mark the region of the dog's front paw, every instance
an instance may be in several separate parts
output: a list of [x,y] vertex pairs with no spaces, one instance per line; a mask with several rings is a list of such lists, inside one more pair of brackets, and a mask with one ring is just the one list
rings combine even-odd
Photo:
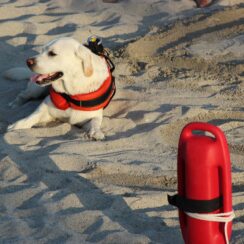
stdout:
[[8,133],[10,131],[16,130],[15,129],[15,122],[14,124],[10,124],[7,128]]
[[7,131],[11,131],[21,129],[26,129],[31,128],[27,125],[28,124],[24,122],[26,121],[19,121],[17,122],[12,124],[7,127]]
[[96,140],[101,140],[105,139],[105,137],[104,133],[100,130],[95,130],[91,129],[88,134],[89,138]]

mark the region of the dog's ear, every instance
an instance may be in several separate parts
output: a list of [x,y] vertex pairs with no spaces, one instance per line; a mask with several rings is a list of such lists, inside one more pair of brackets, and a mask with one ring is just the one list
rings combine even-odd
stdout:
[[82,45],[81,44],[76,52],[77,57],[81,59],[82,66],[84,74],[84,75],[88,77],[92,75],[93,73],[92,59],[92,55],[91,51]]

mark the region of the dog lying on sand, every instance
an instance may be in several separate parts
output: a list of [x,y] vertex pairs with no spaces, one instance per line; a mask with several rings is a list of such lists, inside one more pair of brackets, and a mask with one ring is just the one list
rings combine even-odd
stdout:
[[110,101],[115,91],[115,86],[106,60],[104,57],[94,54],[90,49],[71,38],[60,38],[45,45],[42,52],[36,56],[28,59],[27,64],[32,71],[36,73],[28,84],[26,90],[22,91],[11,105],[12,107],[19,106],[32,98],[36,98],[42,96],[46,91],[46,86],[51,86],[50,93],[33,113],[29,116],[16,122],[8,127],[8,130],[26,129],[38,124],[48,123],[57,119],[68,122],[73,125],[83,126],[87,132],[89,137],[96,140],[104,139],[104,135],[101,129],[101,125],[103,117],[103,109]]

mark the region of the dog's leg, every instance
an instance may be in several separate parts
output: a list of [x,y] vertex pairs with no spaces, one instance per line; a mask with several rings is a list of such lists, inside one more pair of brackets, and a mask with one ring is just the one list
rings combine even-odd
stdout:
[[42,123],[47,123],[55,120],[56,119],[49,114],[49,113],[47,104],[44,101],[32,114],[25,118],[20,120],[9,126],[8,127],[8,131],[20,129],[27,129],[32,127],[37,124]]
[[102,131],[101,132],[102,116],[100,117],[96,117],[92,119],[85,124],[84,123],[83,127],[87,132],[89,137],[96,140],[103,140],[105,137]]
[[9,105],[11,108],[15,108],[20,106],[27,102],[28,100],[35,99],[39,98],[47,94],[48,94],[48,87],[43,87],[39,86],[36,84],[30,81],[31,82],[28,82],[26,89],[19,94],[15,99],[15,100],[9,103]]

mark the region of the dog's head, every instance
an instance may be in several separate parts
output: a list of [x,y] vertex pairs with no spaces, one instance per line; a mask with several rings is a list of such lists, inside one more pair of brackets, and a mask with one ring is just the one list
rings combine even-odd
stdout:
[[82,78],[86,78],[92,76],[93,72],[92,55],[91,51],[77,41],[71,38],[60,38],[49,43],[44,47],[42,52],[36,56],[31,58],[27,59],[27,65],[32,71],[37,74],[32,77],[32,81],[42,86],[48,85],[54,82],[56,83],[60,80],[64,80],[68,82],[78,76]]

